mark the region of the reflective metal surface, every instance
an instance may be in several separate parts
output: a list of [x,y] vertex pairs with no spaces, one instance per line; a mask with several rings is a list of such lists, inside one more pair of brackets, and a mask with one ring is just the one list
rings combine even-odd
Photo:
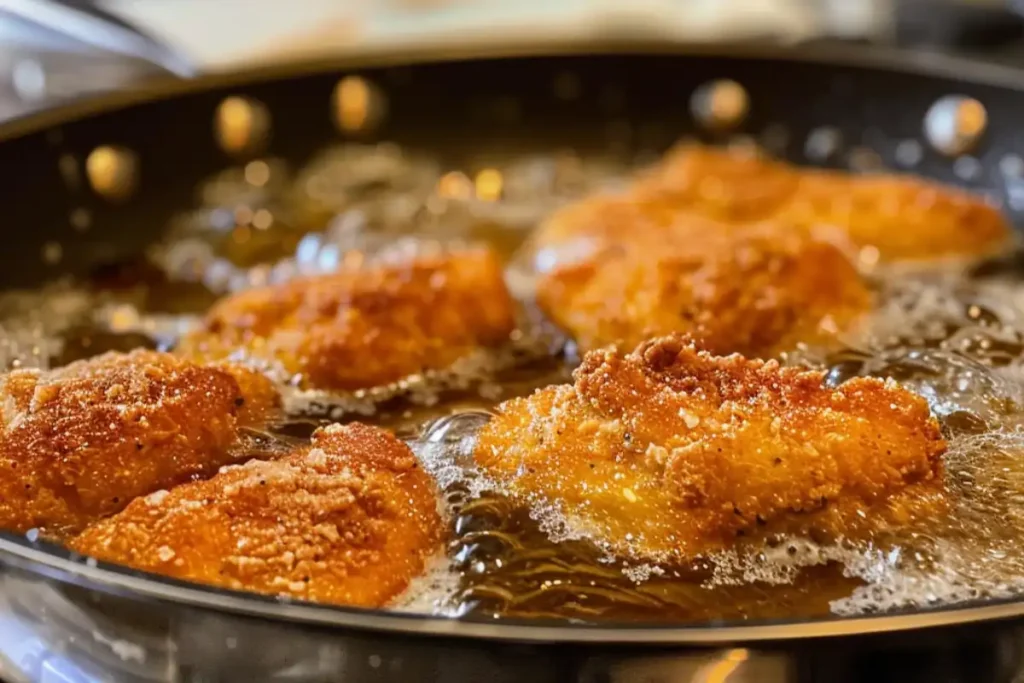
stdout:
[[[0,649],[7,668],[32,681],[293,681],[297,682],[336,681],[518,681],[524,673],[539,681],[562,681],[549,657],[527,657],[517,661],[488,653],[485,648],[468,644],[439,646],[435,641],[405,642],[399,647],[382,644],[372,632],[348,635],[305,629],[290,629],[275,623],[177,607],[152,610],[131,601],[33,580],[17,572],[4,575],[2,585],[7,607],[0,622]],[[530,648],[516,648],[521,658]]]
[[[745,97],[725,97],[729,124],[793,161],[858,167],[891,166],[971,187],[1002,199],[1016,222],[1024,222],[1024,162],[1019,159],[1019,113],[1024,105],[1024,78],[1013,69],[990,69],[954,61],[829,51],[791,54],[747,47],[746,52],[675,54],[670,46],[602,46],[608,55],[434,62],[413,55],[391,56],[387,64],[315,64],[296,70],[269,70],[113,96],[0,126],[0,165],[11,170],[0,182],[0,204],[6,207],[7,240],[0,261],[4,285],[34,285],[61,275],[89,271],[138,253],[154,241],[176,212],[189,205],[199,179],[241,160],[258,181],[268,162],[248,158],[254,126],[217,128],[226,100],[259,105],[267,119],[262,140],[267,158],[304,159],[333,139],[364,134],[356,123],[376,96],[388,105],[375,130],[381,138],[436,151],[453,165],[473,152],[571,147],[585,154],[621,144],[630,154],[655,154],[683,133],[714,138],[719,128],[705,129],[691,110],[693,94],[705,83],[738,83]],[[676,628],[455,620],[321,607],[217,591],[98,566],[25,538],[2,537],[0,652],[24,680],[255,681],[707,681],[902,681],[1011,682],[1021,674],[1024,603],[1009,601],[942,610],[782,624],[699,624]],[[951,94],[981,104],[985,122],[970,150],[949,156],[932,148],[923,131],[928,109]],[[452,176],[453,192],[495,193],[493,176]],[[132,190],[117,201],[109,193],[130,180]],[[379,94],[359,87],[353,76],[380,88]]]
[[916,637],[880,637],[706,648],[676,646],[671,648],[605,646],[597,649],[553,642],[524,644],[433,638],[388,638],[372,631],[322,629],[242,617],[213,610],[138,602],[50,582],[17,571],[4,573],[1,583],[5,605],[0,621],[0,673],[10,680],[87,683],[95,681],[168,682],[251,681],[406,683],[510,683],[527,680],[543,683],[864,683],[1014,683],[1023,675],[1024,635],[1019,626],[985,626],[952,632],[947,639]]
[[74,98],[124,87],[142,80],[194,75],[197,71],[185,56],[143,33],[137,28],[106,12],[89,2],[64,2],[60,0],[0,0],[0,119],[16,116]]

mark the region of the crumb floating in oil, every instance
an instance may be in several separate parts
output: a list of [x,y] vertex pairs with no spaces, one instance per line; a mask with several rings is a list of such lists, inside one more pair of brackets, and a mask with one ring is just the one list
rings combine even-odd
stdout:
[[[965,275],[958,269],[938,274],[875,272],[881,304],[865,329],[829,355],[804,347],[786,355],[787,363],[829,368],[829,382],[860,375],[894,375],[928,400],[952,446],[945,460],[949,485],[957,499],[956,513],[923,529],[856,544],[842,539],[774,539],[763,548],[719,552],[684,567],[623,562],[587,538],[551,535],[560,528],[548,510],[517,509],[459,455],[496,402],[565,380],[572,353],[507,368],[482,387],[457,384],[441,394],[425,391],[418,405],[402,395],[364,402],[362,412],[408,439],[444,487],[444,502],[452,521],[449,553],[399,603],[404,610],[528,617],[697,622],[855,614],[904,606],[932,606],[969,599],[1018,595],[1024,591],[1024,555],[1015,546],[1024,529],[1024,435],[1020,422],[1024,369],[1024,280],[1005,267],[987,279]],[[563,202],[624,181],[624,167],[557,156],[487,162],[463,174],[390,145],[350,146],[333,149],[296,173],[274,160],[255,161],[223,174],[202,188],[199,207],[181,218],[151,253],[149,263],[98,273],[92,288],[62,287],[0,297],[0,360],[8,367],[60,364],[125,345],[169,347],[220,295],[335,269],[352,249],[376,251],[411,233],[427,242],[489,241],[510,257],[537,222]],[[258,438],[304,441],[327,417],[300,414]],[[517,297],[532,287],[528,271],[510,263],[509,286]],[[477,183],[483,170],[496,172],[502,183]]]

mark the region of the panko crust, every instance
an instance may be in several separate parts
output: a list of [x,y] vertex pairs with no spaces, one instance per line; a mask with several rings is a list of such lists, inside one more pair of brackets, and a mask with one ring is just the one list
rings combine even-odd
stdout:
[[683,332],[701,341],[703,347],[715,353],[737,352],[757,356],[771,356],[802,343],[830,343],[839,333],[850,330],[871,305],[871,294],[843,249],[830,237],[764,223],[734,229],[691,216],[661,229],[655,237],[641,230],[631,239],[577,253],[565,263],[551,268],[539,278],[536,293],[538,305],[553,322],[573,336],[581,350],[589,350],[616,343],[627,349],[652,336]]
[[768,158],[749,149],[726,149],[696,144],[681,144],[670,150],[655,166],[640,174],[632,188],[632,194],[643,201],[651,201],[657,198],[674,206],[675,210],[690,212],[729,224],[765,221],[777,217],[785,205],[798,193],[802,175],[807,171]]
[[778,220],[801,226],[830,225],[840,227],[857,246],[876,250],[881,262],[978,259],[992,255],[1009,246],[1013,229],[998,209],[982,198],[966,192],[913,177],[888,174],[855,175],[820,171],[804,173],[796,193],[777,215]]
[[720,228],[772,221],[795,231],[820,226],[830,226],[842,231],[856,248],[875,250],[866,260],[883,262],[975,259],[989,256],[1008,246],[1014,232],[998,208],[982,197],[952,187],[906,175],[886,173],[859,174],[797,167],[745,150],[731,150],[686,143],[671,150],[658,164],[641,174],[623,193],[593,195],[553,213],[539,229],[534,241],[542,248],[558,247],[573,240],[584,239],[605,243],[632,239],[637,233],[654,233],[677,222],[681,216],[703,217],[717,222]]
[[71,549],[86,555],[183,580],[325,603],[366,607],[383,606],[403,590],[423,570],[429,557],[441,549],[443,535],[435,487],[408,447],[388,431],[355,423],[321,428],[312,436],[312,443],[277,461],[255,461],[225,468],[209,480],[190,483],[137,500],[119,514],[96,523],[70,542]]
[[910,176],[887,173],[853,173],[800,168],[747,153],[694,145],[683,145],[673,150],[647,178],[638,182],[634,192],[641,196],[648,194],[676,204],[678,210],[695,212],[731,223],[764,220],[774,220],[796,226],[830,225],[842,229],[857,246],[874,248],[880,261],[913,261],[985,257],[1007,247],[1013,232],[1009,223],[999,210],[985,199],[956,188]]
[[478,348],[498,346],[507,341],[515,325],[513,301],[504,284],[501,261],[493,251],[483,248],[468,248],[443,254],[424,254],[400,261],[361,266],[345,266],[337,273],[296,279],[283,284],[253,289],[226,297],[211,307],[202,329],[185,338],[177,351],[189,357],[204,359],[231,357],[241,351],[248,358],[281,368],[287,375],[298,377],[305,388],[347,391],[383,386],[428,370],[442,370]]
[[823,385],[824,373],[780,367],[777,362],[712,356],[677,336],[647,341],[628,354],[606,349],[587,354],[571,385],[554,386],[501,404],[497,415],[482,431],[475,450],[475,461],[513,497],[560,510],[577,526],[618,554],[659,560],[686,559],[728,546],[740,535],[788,531],[815,531],[838,536],[864,533],[887,525],[896,527],[943,508],[941,457],[947,446],[925,400],[890,381],[857,377],[833,389]]
[[276,414],[277,394],[264,377],[238,367],[204,367],[159,351],[137,350],[130,353],[109,353],[50,371],[16,369],[0,377],[4,429],[0,441],[0,528],[21,532],[34,528],[57,539],[75,532],[97,518],[117,512],[136,497],[213,471],[236,458],[242,428],[261,426]]

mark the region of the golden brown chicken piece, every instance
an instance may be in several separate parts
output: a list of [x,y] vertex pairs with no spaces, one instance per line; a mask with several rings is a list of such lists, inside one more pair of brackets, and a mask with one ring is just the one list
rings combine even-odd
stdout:
[[543,222],[532,236],[528,247],[535,252],[539,269],[545,270],[545,261],[559,261],[571,259],[575,253],[591,251],[612,245],[627,244],[644,237],[649,241],[670,227],[686,220],[700,224],[712,231],[719,232],[728,228],[728,224],[716,224],[695,214],[685,216],[672,201],[661,197],[640,197],[631,193],[595,194],[581,201],[569,204],[554,212]]
[[807,171],[779,162],[771,160],[750,150],[732,150],[692,144],[682,144],[670,150],[660,162],[639,176],[632,188],[632,194],[648,201],[655,197],[672,204],[677,211],[688,211],[730,224],[760,221],[777,217],[782,209],[798,191],[801,175]]
[[224,587],[293,597],[320,602],[369,607],[381,606],[402,591],[412,578],[423,571],[427,558],[442,547],[442,528],[433,481],[419,466],[410,448],[387,431],[357,423],[324,427],[313,434],[312,444],[276,461],[254,461],[225,468],[209,480],[190,483],[136,500],[119,514],[96,523],[70,542],[72,550],[104,560],[172,577]]
[[[665,229],[683,222],[695,223],[708,233],[721,231],[733,226],[764,222],[777,217],[795,194],[801,176],[795,168],[748,153],[695,145],[681,145],[668,153],[662,161],[639,175],[627,190],[614,194],[598,194],[568,205],[553,213],[540,227],[533,239],[536,249],[555,249],[576,248],[581,241],[597,246],[630,242],[641,236],[654,240]],[[791,221],[784,225],[794,231],[798,226]]]
[[570,244],[561,246],[567,253],[567,264],[553,266],[538,279],[536,298],[541,308],[585,350],[618,343],[629,349],[650,336],[679,332],[690,334],[715,353],[741,352],[750,355],[773,355],[798,344],[826,342],[850,327],[870,307],[871,297],[859,274],[841,248],[822,236],[765,224],[733,228],[688,216],[652,235],[640,229],[630,240],[610,242],[608,246],[584,245],[574,253]]
[[806,226],[823,224],[841,227],[858,246],[876,249],[879,260],[884,262],[976,258],[990,256],[1009,245],[1012,230],[1000,211],[977,196],[912,177],[880,174],[859,176],[830,172],[807,172],[802,177],[796,193],[776,216],[781,221]]
[[917,260],[987,256],[1006,246],[1013,231],[998,209],[980,197],[944,185],[907,176],[879,173],[862,175],[840,172],[802,169],[746,153],[685,144],[668,154],[661,164],[637,182],[632,193],[640,202],[649,202],[655,197],[673,204],[678,211],[689,211],[731,223],[771,219],[795,226],[832,225],[843,229],[858,247],[873,247],[882,261]]
[[186,338],[178,352],[203,359],[229,357],[241,348],[249,357],[281,368],[288,376],[300,376],[304,387],[348,391],[384,385],[427,370],[441,370],[478,348],[499,345],[508,340],[514,326],[513,303],[504,283],[501,262],[492,251],[482,248],[470,248],[442,255],[421,255],[402,262],[345,268],[336,273],[293,280],[284,284],[245,291],[219,301],[209,312],[203,329]]
[[513,497],[561,510],[574,526],[621,555],[658,559],[682,559],[720,548],[742,534],[793,529],[808,521],[834,534],[853,534],[866,523],[899,524],[938,509],[941,461],[946,445],[925,401],[888,380],[855,378],[834,389],[823,386],[823,373],[781,367],[774,361],[753,361],[739,356],[715,357],[674,336],[648,341],[627,355],[608,350],[587,354],[571,385],[547,387],[528,397],[506,401],[480,435],[475,451],[475,461]]
[[209,473],[237,457],[241,427],[261,425],[273,415],[278,396],[265,378],[242,368],[203,367],[164,353],[140,350],[126,354],[110,353],[50,371],[15,370],[0,377],[0,394],[3,398],[3,430],[0,441],[0,528],[21,532],[34,528],[57,539],[80,530],[89,522],[122,509],[132,498]]

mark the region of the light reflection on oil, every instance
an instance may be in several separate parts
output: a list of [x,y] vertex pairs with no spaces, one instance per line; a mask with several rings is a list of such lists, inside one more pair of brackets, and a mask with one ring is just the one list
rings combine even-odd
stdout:
[[453,171],[447,173],[439,179],[437,186],[437,194],[444,199],[470,199],[473,195],[474,189],[474,185],[464,173],[457,171]]
[[270,165],[260,159],[247,164],[244,169],[244,176],[247,183],[256,187],[264,187],[270,179],[271,175]]
[[334,121],[343,132],[351,133],[366,132],[376,127],[382,121],[386,107],[385,97],[374,84],[359,76],[349,76],[342,79],[335,88],[332,100]]
[[100,196],[111,201],[121,201],[130,197],[137,186],[138,178],[138,164],[136,155],[125,148],[105,145],[94,149],[86,159],[86,174],[91,188]]
[[964,96],[951,95],[939,99],[933,104],[925,115],[924,126],[925,137],[935,150],[947,156],[958,156],[974,149],[987,129],[987,113],[983,104],[977,100]]
[[256,153],[266,145],[270,132],[270,116],[264,104],[250,98],[234,96],[225,99],[216,110],[214,126],[216,140],[221,149],[232,155],[240,155]]
[[259,230],[267,230],[273,225],[274,219],[273,214],[268,210],[264,208],[260,208],[253,215],[251,223],[253,227]]
[[476,176],[475,183],[476,197],[483,201],[496,201],[501,199],[503,186],[503,176],[499,170],[491,168],[481,170]]
[[987,122],[987,114],[983,105],[975,99],[965,99],[957,108],[956,115],[958,128],[964,135],[973,136],[977,136],[985,129]]
[[114,306],[110,312],[108,322],[111,332],[124,334],[138,328],[140,321],[140,316],[137,309],[133,306],[125,304]]
[[749,97],[744,87],[736,81],[725,79],[705,83],[695,91],[691,100],[691,111],[697,123],[709,130],[724,131],[738,127],[746,118],[750,107]]

